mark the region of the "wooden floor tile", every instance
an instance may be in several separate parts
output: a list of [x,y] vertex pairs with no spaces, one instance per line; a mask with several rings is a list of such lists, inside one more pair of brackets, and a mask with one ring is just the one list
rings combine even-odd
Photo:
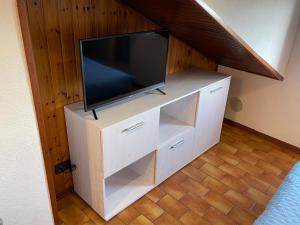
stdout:
[[255,204],[255,202],[254,201],[243,194],[240,193],[233,190],[228,190],[224,195],[232,204],[241,208],[247,210],[251,209]]
[[207,203],[219,210],[225,214],[226,214],[232,209],[233,205],[230,201],[227,200],[224,196],[212,191],[209,191],[203,198]]
[[231,145],[224,143],[221,142],[219,146],[223,151],[224,152],[228,153],[233,154],[237,153],[238,149]]
[[290,171],[292,169],[293,165],[293,163],[288,160],[285,160],[277,158],[273,161],[273,165],[277,165],[275,166],[281,169],[281,170]]
[[186,192],[190,192],[200,197],[202,197],[210,190],[204,186],[200,183],[190,178],[189,178],[182,182],[181,185]]
[[181,171],[185,174],[191,178],[200,182],[204,179],[207,175],[191,165],[187,165],[189,166],[184,167]]
[[145,195],[148,197],[148,198],[154,202],[158,202],[161,198],[165,196],[166,193],[161,189],[161,188],[157,187],[155,188]]
[[[164,212],[162,208],[158,207],[160,206],[156,204],[148,198],[147,197],[143,197],[133,204],[133,207],[136,209],[142,214],[152,221],[159,217],[163,212]],[[163,198],[160,200],[161,201]]]
[[258,167],[269,173],[271,173],[277,176],[281,174],[282,170],[277,167],[276,167],[269,163],[262,160],[259,160],[256,165]]
[[270,146],[266,144],[259,140],[259,141],[257,140],[261,138],[255,138],[257,137],[253,136],[256,140],[251,140],[251,138],[248,142],[247,140],[247,144],[253,148],[258,150],[262,152],[269,152],[270,150]]
[[276,158],[276,157],[266,152],[260,151],[262,150],[254,149],[252,152],[256,157],[267,162],[272,163]]
[[237,207],[235,207],[229,212],[228,216],[233,220],[237,222],[238,222],[239,225],[252,225],[255,220],[255,217],[249,213],[244,210],[241,209]]
[[284,180],[287,175],[288,175],[289,171],[283,170],[282,171],[278,176],[278,178],[281,178],[279,179]]
[[59,201],[58,202],[58,209],[60,210],[72,204],[77,206],[78,208],[83,209],[88,206],[79,196],[74,193],[71,193]]
[[188,210],[180,219],[181,222],[186,225],[213,225],[211,224],[206,220],[202,217],[190,210]]
[[172,181],[180,184],[182,182],[189,177],[181,171],[179,171],[177,172],[169,178],[167,179]]
[[265,173],[260,174],[258,177],[258,178],[271,185],[275,187],[279,187],[281,184],[283,180],[283,179],[279,177],[269,173],[263,172]]
[[182,223],[177,219],[167,213],[163,213],[160,217],[155,220],[154,223],[156,225],[182,225]]
[[239,152],[241,151],[250,153],[253,152],[253,148],[245,143],[240,141],[241,140],[239,140],[235,141],[232,145],[233,146],[239,150]]
[[89,219],[87,215],[82,211],[81,212],[80,208],[73,205],[69,205],[71,206],[66,207],[59,211],[59,218],[67,225],[81,225],[89,221]]
[[252,188],[249,188],[247,192],[246,191],[247,196],[256,202],[262,204],[262,205],[266,205],[270,199],[270,196],[269,196],[262,192],[256,189],[251,187]]
[[267,183],[262,181],[262,180],[247,173],[248,174],[246,174],[242,177],[242,181],[243,181],[250,186],[255,188],[260,191],[265,192],[269,189],[270,185],[270,184]]
[[252,165],[254,165],[258,162],[259,158],[258,158],[253,154],[250,152],[245,151],[241,150],[243,151],[238,151],[236,154],[236,155],[238,158],[243,160],[248,163]]
[[220,166],[219,165],[219,169],[220,169],[226,173],[238,178],[239,178],[243,177],[246,173],[247,172],[237,167],[227,163],[225,163]]
[[201,216],[205,215],[210,206],[206,201],[199,197],[190,193],[189,193],[179,200],[184,204],[184,205],[194,212]]
[[278,149],[271,149],[273,150],[269,152],[269,155],[271,155],[275,157],[276,158],[277,158],[289,161],[293,158],[291,155],[289,155],[282,151]]
[[154,225],[151,221],[144,216],[142,215],[139,216],[130,223],[130,225]]
[[218,168],[208,163],[207,163],[201,167],[200,170],[208,175],[217,179],[221,179],[226,173],[221,170]]
[[90,221],[87,222],[82,225],[96,225],[94,222]]
[[125,225],[123,222],[116,217],[114,217],[114,218],[107,222],[106,225]]
[[184,195],[186,191],[185,190],[181,185],[177,183],[172,181],[167,180],[161,184],[160,187],[162,190],[174,198],[178,200]]
[[83,209],[83,211],[89,218],[93,223],[97,225],[101,225],[105,223],[105,222],[94,210],[89,207],[87,207]]
[[58,224],[61,225],[65,225],[65,223],[60,219],[58,219]]
[[264,171],[263,169],[259,168],[248,163],[242,160],[241,160],[239,164],[238,163],[237,167],[254,176],[258,176],[262,174]]
[[228,174],[224,176],[221,180],[221,182],[225,184],[230,188],[241,193],[245,192],[249,187],[248,185],[243,182],[239,179]]
[[128,224],[135,219],[140,215],[139,211],[138,211],[132,206],[129,207],[125,209],[117,215],[118,219],[120,219],[123,223]]
[[234,165],[240,164],[239,163],[239,159],[238,157],[233,155],[229,153],[223,152],[221,152],[217,154],[217,156],[229,164]]
[[203,217],[205,219],[213,225],[236,225],[238,224],[226,215],[218,210],[212,207],[211,206]]
[[247,131],[231,125],[225,124],[222,131],[221,142],[196,159],[184,168],[173,175],[109,221],[106,222],[94,211],[75,193],[71,193],[58,201],[59,216],[59,225],[154,225],[246,225],[251,224],[261,214],[272,197],[293,165],[300,160],[300,154],[291,149],[285,148]]
[[272,197],[277,191],[279,189],[271,185],[270,186],[266,191],[265,193],[269,196]]
[[216,179],[209,176],[207,176],[202,182],[201,184],[207,188],[208,189],[212,190],[221,194],[222,194],[229,190],[229,187],[221,182],[217,180]]
[[264,211],[265,207],[266,206],[258,203],[255,203],[255,204],[248,212],[254,216],[257,217]]
[[224,161],[217,156],[213,154],[210,154],[209,150],[208,153],[207,151],[204,155],[203,154],[200,158],[206,162],[210,163],[210,164],[215,166],[217,167],[224,163]]
[[202,166],[207,162],[202,159],[200,158],[202,157],[200,157],[196,158],[196,159],[192,161],[191,165],[196,168],[198,169],[202,167]]
[[157,203],[163,210],[171,215],[176,218],[179,219],[187,210],[186,206],[172,197],[168,195],[166,195]]

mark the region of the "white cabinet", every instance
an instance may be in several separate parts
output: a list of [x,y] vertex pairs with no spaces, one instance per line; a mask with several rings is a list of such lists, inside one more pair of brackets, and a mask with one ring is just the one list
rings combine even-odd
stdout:
[[192,128],[174,138],[162,147],[157,149],[157,157],[156,180],[156,184],[160,183],[187,164],[193,160],[194,152],[194,147],[193,149],[194,143],[194,129]]
[[196,154],[197,156],[212,147],[219,142],[222,126],[227,99],[228,91],[230,83],[230,77],[210,85],[200,91],[200,96],[198,108],[195,139],[196,139]]
[[149,153],[155,150],[158,142],[159,113],[159,109],[157,108],[143,113],[127,119],[102,130],[101,134],[102,138],[104,169],[104,177],[107,177],[125,167]]
[[219,73],[196,70],[190,70],[168,77],[164,90],[168,95],[163,95],[156,93],[143,96],[132,100],[97,112],[99,120],[95,120],[90,112],[84,112],[82,103],[71,104],[65,107],[65,113],[71,161],[78,167],[73,173],[74,190],[80,196],[99,214],[106,220],[111,218],[190,162],[196,157],[219,141],[228,90],[230,81],[230,77]]

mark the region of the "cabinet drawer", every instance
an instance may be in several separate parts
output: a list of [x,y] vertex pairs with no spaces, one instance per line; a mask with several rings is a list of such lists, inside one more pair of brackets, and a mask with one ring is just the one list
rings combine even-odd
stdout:
[[193,160],[195,154],[194,151],[194,127],[182,134],[175,138],[163,147],[157,150],[157,162],[156,183],[158,184],[165,180],[171,175],[180,169]]
[[104,177],[107,177],[127,166],[133,162],[141,158],[151,152],[155,150],[157,145],[158,139],[159,115],[159,109],[156,109],[149,111],[130,118],[126,120],[107,128],[103,129],[102,133],[103,151],[104,173]]

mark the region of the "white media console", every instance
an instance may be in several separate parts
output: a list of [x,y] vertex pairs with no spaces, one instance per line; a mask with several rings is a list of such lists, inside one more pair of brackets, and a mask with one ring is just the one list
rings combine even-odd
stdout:
[[108,220],[135,201],[204,152],[219,142],[225,108],[230,81],[230,76],[213,72],[206,72],[195,69],[175,74],[168,77],[164,91],[168,95],[163,95],[155,91],[150,94],[144,95],[97,112],[99,120],[95,120],[91,112],[84,112],[82,103],[71,104],[65,107],[65,113],[71,161],[77,168],[73,173],[74,189],[91,207],[105,219]]

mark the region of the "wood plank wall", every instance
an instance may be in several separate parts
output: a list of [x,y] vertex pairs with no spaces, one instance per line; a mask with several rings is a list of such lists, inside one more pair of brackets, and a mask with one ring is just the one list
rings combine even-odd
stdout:
[[[114,0],[25,0],[27,5],[30,31],[31,35],[40,91],[46,130],[46,136],[40,138],[45,138],[47,143],[47,147],[46,151],[50,152],[53,166],[69,158],[68,146],[63,107],[68,104],[82,100],[82,89],[80,65],[79,44],[79,39],[116,34],[157,29],[160,27],[138,13]],[[184,43],[171,36],[169,45],[168,68],[169,74],[195,66],[209,70],[216,70],[216,64]],[[59,195],[72,188],[72,180],[71,173],[65,172],[54,177],[56,193]]]

